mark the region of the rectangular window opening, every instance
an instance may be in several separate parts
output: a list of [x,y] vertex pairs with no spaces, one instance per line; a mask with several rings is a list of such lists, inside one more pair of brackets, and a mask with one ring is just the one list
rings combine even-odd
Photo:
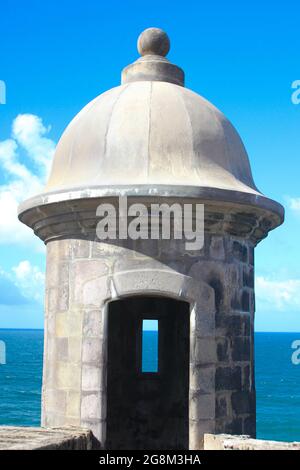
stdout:
[[157,373],[158,371],[158,320],[148,319],[143,319],[142,324],[142,373],[146,372]]

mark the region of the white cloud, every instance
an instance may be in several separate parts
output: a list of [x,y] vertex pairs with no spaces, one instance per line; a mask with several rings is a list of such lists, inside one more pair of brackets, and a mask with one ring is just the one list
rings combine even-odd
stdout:
[[49,130],[43,124],[41,119],[37,116],[29,114],[24,114],[16,117],[12,125],[12,138],[0,142],[0,166],[4,170],[5,182],[0,187],[0,212],[1,216],[0,227],[0,244],[10,244],[15,243],[28,245],[28,243],[36,244],[36,239],[29,228],[19,222],[17,216],[17,208],[20,202],[33,195],[41,192],[45,183],[54,151],[55,147],[55,143],[50,139],[45,136]]
[[300,214],[300,198],[295,198],[289,197],[288,200],[289,208],[296,212],[299,212]]
[[27,260],[22,261],[16,266],[12,268],[13,277],[13,281],[16,286],[20,291],[20,292],[25,298],[32,299],[38,302],[43,302],[44,296],[44,281],[45,277],[44,275],[37,266],[34,266]]
[[25,149],[28,155],[35,163],[38,171],[42,170],[43,177],[47,175],[55,147],[54,141],[44,136],[50,131],[50,127],[45,127],[40,117],[30,114],[17,115],[17,117],[13,123],[12,129],[13,133],[13,137],[18,143],[21,146]]
[[256,276],[256,294],[257,302],[262,307],[269,310],[275,310],[296,309],[300,309],[300,279],[295,279],[279,280],[271,279],[261,276]]
[[35,302],[42,304],[44,299],[44,285],[45,277],[43,272],[38,267],[33,265],[27,260],[22,260],[17,266],[13,267],[8,271],[3,270],[0,265],[0,304],[5,305],[16,305]]

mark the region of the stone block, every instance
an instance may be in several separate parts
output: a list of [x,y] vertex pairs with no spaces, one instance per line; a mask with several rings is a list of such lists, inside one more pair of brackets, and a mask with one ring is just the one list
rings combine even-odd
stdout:
[[223,335],[229,338],[237,336],[250,336],[250,325],[251,321],[249,313],[237,313],[232,315],[221,314],[217,316],[216,320],[216,324],[217,328],[222,329]]
[[70,243],[70,252],[72,259],[89,258],[90,256],[90,247],[91,243],[89,240],[77,239],[73,239]]
[[[68,338],[64,337],[57,337],[55,341],[56,343],[56,359],[60,361],[64,361],[68,360]],[[50,358],[51,360],[51,355]],[[52,358],[54,357],[53,355]]]
[[240,336],[242,337],[234,337],[232,340],[232,357],[233,361],[250,361],[250,337],[246,336],[244,337]]
[[67,395],[67,399],[66,416],[80,419],[80,413],[81,395],[79,391],[77,392],[73,391],[69,391]]
[[82,335],[82,313],[79,311],[72,311],[67,313],[58,313],[56,316],[56,337],[77,337]]
[[53,240],[47,243],[47,265],[49,260],[52,263],[58,261],[65,261],[70,259],[70,240],[66,239],[64,240]]
[[94,366],[91,366],[83,365],[82,370],[82,390],[85,391],[101,391],[105,390],[105,383],[103,383],[103,379],[102,368]]
[[181,295],[185,280],[185,276],[171,271],[152,269],[144,269],[146,270],[130,271],[113,275],[113,281],[117,296],[118,295],[123,295],[134,292],[139,293],[151,292],[168,293],[179,296]]
[[208,394],[204,394],[199,392],[190,391],[189,409],[189,413],[190,419],[196,421],[203,420],[214,419],[215,415],[215,393]]
[[215,339],[211,337],[205,337],[195,336],[193,340],[191,340],[191,361],[197,364],[207,364],[216,362],[216,346]]
[[216,390],[240,390],[241,386],[241,367],[237,366],[230,367],[217,367],[216,372],[215,380]]
[[67,398],[67,394],[64,390],[60,390],[48,388],[44,391],[43,398],[43,405],[47,411],[64,414],[66,410]]
[[85,363],[101,365],[105,361],[106,355],[106,342],[97,338],[84,338],[82,348],[82,361]]
[[63,282],[63,284],[67,284],[68,283],[69,273],[69,266],[68,262],[60,262],[56,260],[54,260],[48,259],[46,270],[46,283],[48,288],[52,288],[59,287]]
[[70,331],[69,330],[68,318],[67,314],[63,313],[58,313],[56,316],[56,336],[65,338],[69,336]]
[[82,396],[81,405],[81,418],[83,421],[94,420],[100,420],[106,418],[106,412],[104,406],[104,401],[101,393],[91,393]]
[[55,367],[56,375],[56,381],[57,389],[63,389],[70,390],[79,391],[81,386],[81,366],[73,363],[63,362],[58,362],[52,367]]
[[213,366],[206,367],[198,366],[191,364],[190,371],[190,389],[202,393],[213,393],[215,390],[215,367]]
[[214,336],[215,332],[215,314],[211,312],[206,312],[203,308],[202,310],[201,301],[198,302],[195,307],[196,308],[195,313],[195,334],[204,337]]
[[100,338],[103,334],[103,329],[102,331],[103,326],[102,317],[103,313],[102,309],[99,308],[98,310],[88,310],[84,312],[83,329],[83,336],[86,337],[95,337]]
[[70,271],[70,284],[71,288],[70,292],[71,302],[72,305],[93,305],[98,307],[102,304],[103,300],[107,298],[107,280],[106,276],[108,273],[108,268],[105,262],[99,258],[95,260],[77,260],[72,263],[72,268]]
[[91,305],[98,307],[100,307],[107,298],[108,296],[108,278],[104,277],[99,278],[88,281],[86,281],[82,287],[82,295],[80,301],[78,298],[78,302],[86,306]]
[[79,337],[69,337],[68,341],[69,359],[71,361],[74,363],[79,363],[81,360],[82,343],[82,339],[81,336],[77,336]]
[[252,402],[252,394],[246,391],[239,391],[237,392],[233,392],[231,398],[232,409],[236,415],[243,414],[247,414],[251,412],[252,410],[251,402]]

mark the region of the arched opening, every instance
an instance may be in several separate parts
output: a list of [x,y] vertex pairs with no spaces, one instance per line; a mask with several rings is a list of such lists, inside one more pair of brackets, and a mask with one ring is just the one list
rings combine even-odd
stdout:
[[108,344],[107,377],[107,439],[106,448],[111,449],[188,449],[189,427],[188,417],[189,383],[189,306],[187,302],[161,297],[136,296],[110,302],[108,308]]

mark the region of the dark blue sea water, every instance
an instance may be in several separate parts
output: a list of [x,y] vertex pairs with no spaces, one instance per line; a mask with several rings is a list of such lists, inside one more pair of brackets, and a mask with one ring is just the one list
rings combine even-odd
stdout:
[[[300,340],[300,333],[256,333],[255,337],[256,345],[256,379],[257,401],[257,425],[258,437],[267,439],[286,440],[300,440],[300,366],[293,365],[291,359],[293,351],[291,345],[294,340]],[[42,365],[43,332],[39,330],[0,330],[0,340],[5,341],[7,350],[7,365],[0,365],[0,425],[40,425],[40,412]],[[144,353],[147,359],[147,349],[149,353],[149,363],[144,367],[154,368],[157,361],[154,355],[156,338],[156,332],[145,332],[145,340]]]

